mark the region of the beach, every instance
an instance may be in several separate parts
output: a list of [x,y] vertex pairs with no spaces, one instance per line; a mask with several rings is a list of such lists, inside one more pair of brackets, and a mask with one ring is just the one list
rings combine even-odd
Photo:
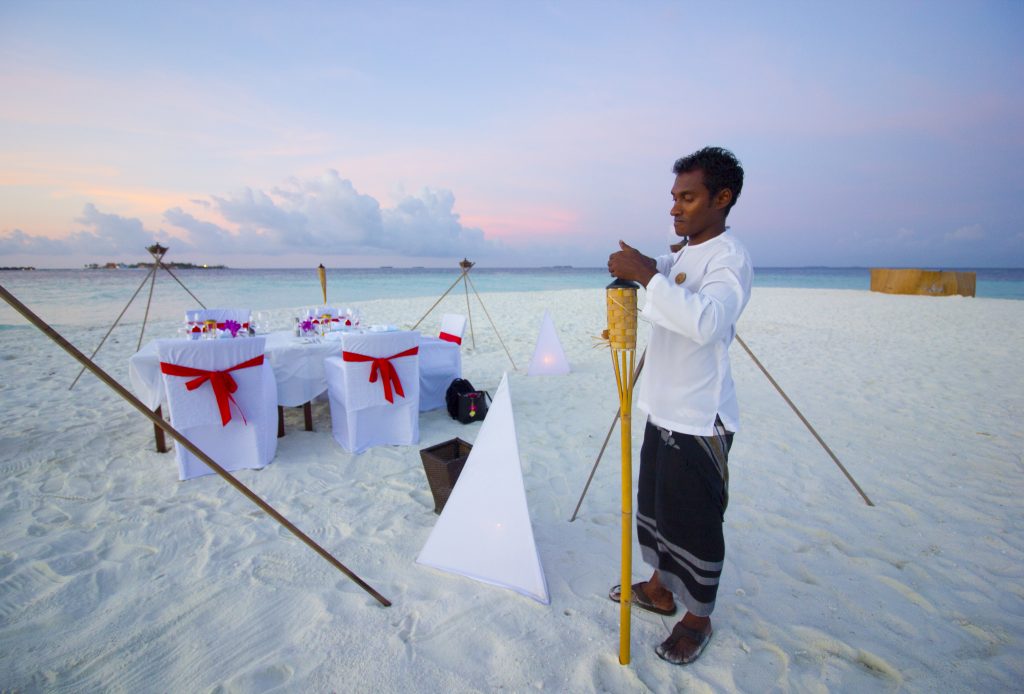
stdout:
[[[666,664],[653,651],[677,620],[633,610],[631,665],[618,664],[618,609],[606,596],[619,577],[619,456],[614,436],[574,523],[568,522],[618,406],[611,360],[597,338],[606,324],[601,289],[485,293],[482,297],[497,334],[473,297],[473,332],[463,342],[463,373],[476,387],[494,392],[507,371],[526,495],[552,604],[414,563],[437,518],[418,451],[456,436],[472,442],[481,424],[461,425],[441,409],[421,415],[419,445],[348,454],[331,437],[328,403],[314,403],[314,432],[303,431],[301,409],[289,409],[274,463],[260,471],[238,471],[237,477],[393,603],[385,608],[215,475],[179,483],[173,453],[154,452],[152,425],[89,373],[69,392],[80,367],[35,329],[0,329],[0,689],[17,691],[444,692],[720,692],[1019,691],[1024,668],[1024,300],[874,294],[863,290],[756,288],[737,331],[875,504],[868,506],[738,343],[730,349],[743,421],[730,455],[730,502],[725,521],[726,556],[711,642],[700,660],[686,668]],[[566,376],[526,376],[544,311],[549,310],[573,372]],[[360,301],[365,321],[412,327],[437,297]],[[96,361],[124,385],[141,326],[137,317],[112,332]],[[66,327],[66,337],[89,355],[115,316]],[[465,313],[466,298],[453,292],[419,327],[436,334],[442,311]],[[146,338],[173,337],[181,321],[161,319],[146,326]],[[634,461],[639,461],[642,414],[634,412]],[[634,579],[650,576],[634,547]],[[274,307],[275,320],[285,325],[294,311]]]

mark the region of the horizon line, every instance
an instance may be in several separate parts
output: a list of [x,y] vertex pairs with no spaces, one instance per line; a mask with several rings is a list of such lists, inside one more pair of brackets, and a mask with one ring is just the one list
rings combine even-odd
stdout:
[[[837,270],[909,269],[944,271],[1013,270],[1024,270],[1024,266],[966,266],[922,265],[918,266],[895,264],[866,266],[858,265],[755,265],[753,270],[812,270],[816,269]],[[144,270],[152,263],[117,263],[126,267],[69,267],[3,266],[0,271],[9,272],[36,271],[87,271]],[[329,270],[350,271],[403,270],[458,271],[458,267],[411,265],[380,265],[378,266],[343,266],[325,267]],[[524,270],[590,270],[607,272],[606,268],[599,266],[547,265],[515,266],[482,266],[477,262],[473,269],[493,271]],[[262,267],[242,267],[223,265],[205,267],[197,263],[186,263],[195,267],[173,268],[179,270],[217,271],[222,270],[263,271],[316,270],[316,266]],[[184,261],[176,261],[167,265],[172,266]]]

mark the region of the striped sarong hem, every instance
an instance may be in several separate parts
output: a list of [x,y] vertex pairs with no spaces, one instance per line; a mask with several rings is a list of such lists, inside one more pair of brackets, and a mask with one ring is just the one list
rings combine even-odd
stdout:
[[728,453],[733,437],[717,422],[714,436],[698,437],[662,429],[647,422],[643,446],[637,496],[637,532],[643,559],[658,569],[661,582],[696,616],[709,616],[714,609],[724,558],[723,517],[728,498]]

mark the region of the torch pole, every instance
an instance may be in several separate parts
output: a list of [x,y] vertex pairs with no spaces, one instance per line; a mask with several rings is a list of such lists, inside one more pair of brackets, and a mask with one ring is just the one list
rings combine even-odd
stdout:
[[616,280],[606,288],[606,299],[608,318],[608,337],[616,379],[620,406],[621,462],[621,570],[620,595],[619,663],[625,665],[630,663],[630,638],[632,567],[632,447],[631,424],[632,390],[634,374],[637,324],[637,287],[635,283]]
[[[620,651],[619,661],[623,666],[630,663],[631,586],[632,568],[632,532],[633,512],[632,508],[631,413],[631,387],[623,383],[623,389],[620,393],[620,439],[622,455],[621,476],[622,491],[621,514],[621,548]],[[620,372],[627,375],[632,373],[632,358],[635,352],[623,350],[620,354]]]

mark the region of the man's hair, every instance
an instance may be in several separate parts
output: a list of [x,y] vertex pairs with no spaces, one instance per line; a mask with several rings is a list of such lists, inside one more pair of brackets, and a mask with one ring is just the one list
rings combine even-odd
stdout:
[[712,199],[722,190],[728,188],[732,193],[732,200],[724,211],[724,217],[728,214],[740,195],[743,183],[744,171],[738,160],[730,151],[720,147],[705,147],[694,153],[677,160],[673,167],[673,173],[677,175],[698,170],[703,172],[704,183],[707,188]]

